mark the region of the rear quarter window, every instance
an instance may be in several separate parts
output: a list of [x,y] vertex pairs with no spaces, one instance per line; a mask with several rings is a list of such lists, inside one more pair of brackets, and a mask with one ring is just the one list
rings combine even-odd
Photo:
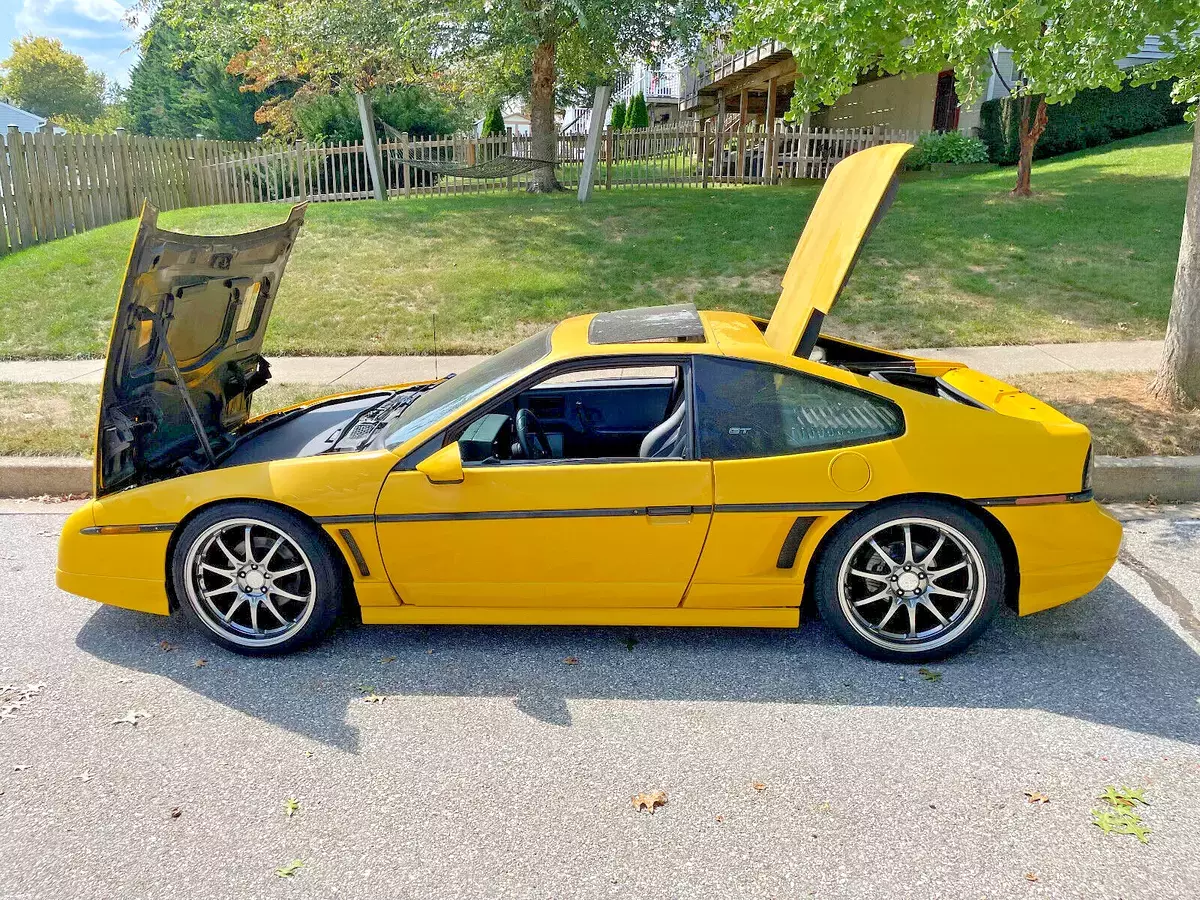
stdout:
[[694,362],[700,455],[705,458],[730,459],[783,455],[874,442],[899,436],[905,429],[900,407],[886,399],[830,381],[764,364],[699,355]]

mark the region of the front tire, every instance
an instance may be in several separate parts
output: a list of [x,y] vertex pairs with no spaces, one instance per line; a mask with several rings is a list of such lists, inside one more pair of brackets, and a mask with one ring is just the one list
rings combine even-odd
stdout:
[[225,503],[203,511],[186,525],[175,543],[171,573],[176,598],[187,617],[206,637],[225,648],[244,655],[281,654],[296,650],[322,637],[333,624],[342,603],[342,584],[336,559],[316,527],[297,514],[260,502]]
[[909,501],[880,506],[850,520],[836,531],[817,564],[812,587],[823,619],[845,643],[862,654],[887,661],[920,662],[948,657],[966,648],[986,629],[1005,596],[1005,574],[1002,555],[993,535],[975,516],[953,505],[935,501]]

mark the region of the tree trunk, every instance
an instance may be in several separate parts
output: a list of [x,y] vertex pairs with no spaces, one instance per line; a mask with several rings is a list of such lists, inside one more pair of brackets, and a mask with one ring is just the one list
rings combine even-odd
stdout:
[[1150,388],[1152,395],[1174,406],[1193,408],[1200,406],[1200,120],[1194,124],[1193,148],[1181,243],[1162,361],[1156,377]]
[[[555,112],[554,95],[556,76],[556,66],[555,62],[556,46],[551,40],[538,45],[534,52],[531,91],[531,157],[556,162],[557,156],[557,129],[554,117]],[[563,189],[556,178],[554,166],[550,165],[533,171],[527,190],[532,193],[548,193]]]
[[1032,98],[1026,95],[1022,100],[1022,111],[1019,136],[1020,146],[1016,184],[1011,193],[1015,196],[1027,197],[1033,195],[1030,184],[1034,147],[1047,126],[1048,112],[1044,97],[1039,97],[1032,123],[1030,121],[1030,108],[1032,104]]

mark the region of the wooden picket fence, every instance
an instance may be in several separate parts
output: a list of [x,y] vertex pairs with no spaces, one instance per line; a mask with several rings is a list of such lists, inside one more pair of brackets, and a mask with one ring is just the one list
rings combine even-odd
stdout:
[[[145,200],[160,209],[238,203],[360,200],[375,196],[369,161],[362,143],[343,142],[318,146],[161,139],[122,135],[56,135],[47,130],[28,135],[11,127],[0,145],[0,255],[135,216]],[[917,133],[867,128],[839,130],[741,124],[734,116],[726,124],[690,122],[605,133],[594,184],[605,187],[715,187],[752,184],[773,185],[796,179],[823,179],[840,159],[869,146],[916,139]],[[511,134],[491,136],[402,136],[379,146],[381,179],[387,196],[398,197],[524,190],[533,175],[528,171],[483,178],[453,174],[457,167],[473,167],[501,157],[533,157],[530,136]],[[587,135],[566,133],[557,139],[558,178],[566,188],[579,185]],[[441,172],[422,168],[422,163],[444,168]]]

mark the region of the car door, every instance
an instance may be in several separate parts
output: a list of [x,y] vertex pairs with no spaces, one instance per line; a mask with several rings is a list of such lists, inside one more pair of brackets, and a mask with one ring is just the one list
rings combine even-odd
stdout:
[[704,551],[684,605],[697,607],[796,606],[800,602],[804,576],[802,543],[809,548],[827,529],[871,497],[872,463],[895,453],[893,440],[904,432],[903,412],[890,400],[853,387],[767,363],[718,357],[697,357],[694,370],[699,455],[714,460],[714,516]]
[[[547,459],[463,464],[458,483],[434,483],[422,471],[396,470],[386,479],[376,510],[379,541],[389,575],[404,604],[467,607],[590,608],[676,607],[680,603],[699,558],[712,514],[712,465],[696,459],[690,437],[690,392],[686,393],[689,438],[678,456],[661,458]],[[493,406],[473,412],[470,419],[487,412]]]

